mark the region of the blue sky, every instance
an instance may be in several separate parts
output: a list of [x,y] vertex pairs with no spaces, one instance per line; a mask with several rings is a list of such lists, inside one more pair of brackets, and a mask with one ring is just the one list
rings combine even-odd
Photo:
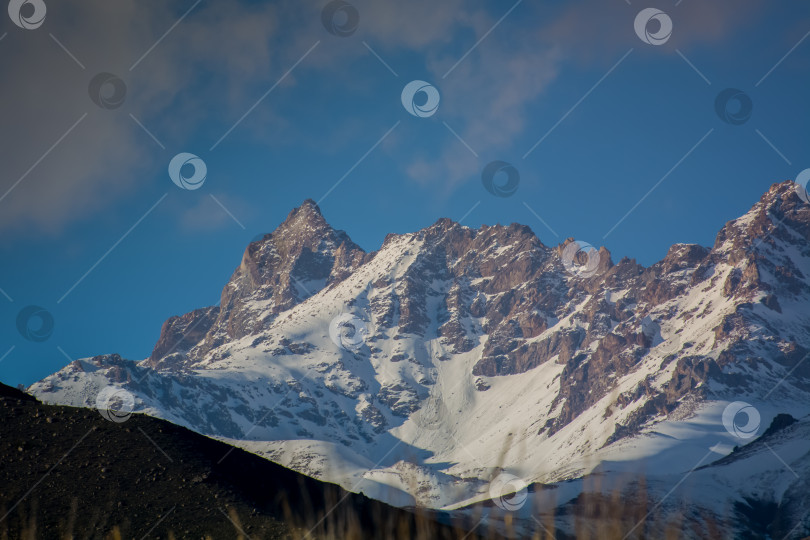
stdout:
[[[39,28],[23,29],[4,16],[0,25],[2,175],[0,181],[0,346],[0,382],[28,384],[62,367],[69,359],[114,352],[135,360],[148,356],[166,317],[216,303],[246,244],[258,234],[271,231],[305,198],[316,199],[330,224],[345,231],[366,250],[375,250],[388,232],[410,232],[446,216],[470,226],[517,222],[529,225],[547,246],[571,237],[610,249],[615,262],[626,255],[648,266],[663,257],[671,243],[687,242],[711,245],[721,225],[745,212],[772,183],[789,179],[810,166],[808,79],[810,4],[788,1],[639,2],[473,1],[352,2],[360,21],[351,36],[334,36],[321,24],[325,2],[196,2],[47,2],[47,16]],[[181,190],[168,178],[167,165],[180,151],[197,155],[207,164],[207,179],[198,190]],[[653,5],[672,20],[673,32],[662,46],[645,43],[633,29],[637,13]],[[415,79],[435,86],[441,98],[435,114],[420,119],[403,108],[401,90]],[[508,162],[520,173],[516,194],[500,199],[484,189],[480,172],[493,160]],[[54,327],[47,341],[31,342],[17,332],[16,316],[27,305],[40,305],[53,315]],[[715,97],[726,88],[737,88],[750,97],[754,112],[741,126],[725,123],[715,112]],[[88,95],[89,81],[101,71],[120,77],[127,89],[120,107],[98,107]]]

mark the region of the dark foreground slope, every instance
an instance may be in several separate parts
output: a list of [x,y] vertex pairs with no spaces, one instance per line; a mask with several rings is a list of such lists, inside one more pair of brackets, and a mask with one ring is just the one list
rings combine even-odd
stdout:
[[438,524],[430,516],[401,510],[299,474],[257,456],[159,419],[136,415],[121,423],[107,421],[96,410],[44,405],[24,393],[0,383],[0,538],[254,538],[463,538],[466,532]]

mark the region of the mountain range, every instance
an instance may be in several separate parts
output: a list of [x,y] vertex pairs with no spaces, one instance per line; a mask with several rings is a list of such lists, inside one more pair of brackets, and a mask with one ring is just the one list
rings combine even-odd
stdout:
[[418,506],[462,513],[484,501],[494,522],[508,512],[528,531],[546,526],[538,516],[548,516],[560,532],[573,526],[565,506],[591,493],[639,493],[639,485],[665,518],[676,514],[700,528],[713,521],[748,538],[798,538],[810,532],[810,362],[805,361],[810,351],[810,205],[801,187],[790,181],[773,185],[746,214],[725,224],[712,246],[674,244],[662,260],[646,268],[628,257],[615,262],[609,251],[572,238],[548,247],[524,224],[466,227],[445,218],[412,234],[388,234],[379,250],[367,253],[344,233],[331,227],[311,199],[294,209],[276,230],[249,244],[217,303],[165,321],[150,357],[136,361],[110,353],[75,361],[27,389],[44,402],[90,408],[114,394],[123,406],[225,441],[294,470],[399,507]]

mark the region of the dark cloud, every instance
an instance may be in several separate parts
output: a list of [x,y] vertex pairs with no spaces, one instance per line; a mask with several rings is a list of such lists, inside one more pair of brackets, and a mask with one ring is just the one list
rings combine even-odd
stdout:
[[[183,143],[203,125],[231,125],[258,96],[257,86],[279,76],[293,61],[298,41],[293,39],[282,49],[276,42],[282,5],[227,6],[221,3],[201,3],[158,44],[159,40],[192,4],[150,4],[148,8],[132,0],[116,2],[71,2],[49,5],[47,20],[38,30],[25,31],[12,26],[0,44],[0,67],[7,82],[0,89],[4,121],[0,127],[0,146],[5,149],[0,194],[8,193],[0,203],[0,231],[58,233],[71,221],[85,219],[100,208],[117,204],[127,194],[168,180],[164,173],[171,155],[186,150]],[[117,75],[127,87],[126,101],[119,107],[107,110],[96,105],[88,92],[90,81],[101,71]],[[272,107],[256,111],[256,117],[273,118]],[[156,143],[133,119],[132,115],[160,141]],[[221,135],[223,131],[212,130],[212,137]],[[70,126],[83,118],[68,134]]]

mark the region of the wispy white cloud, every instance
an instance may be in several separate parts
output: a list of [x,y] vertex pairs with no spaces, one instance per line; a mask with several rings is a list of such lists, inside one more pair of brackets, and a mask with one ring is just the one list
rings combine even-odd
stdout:
[[[572,63],[598,70],[606,69],[631,47],[643,46],[634,33],[633,20],[639,8],[620,3],[589,1],[568,4],[557,8],[531,3],[518,6],[513,14],[489,35],[445,79],[441,78],[458,58],[447,52],[431,52],[430,70],[442,91],[442,117],[448,120],[459,134],[483,159],[480,163],[451,135],[436,157],[417,156],[406,168],[405,173],[417,183],[445,186],[438,192],[451,193],[457,185],[478,177],[483,163],[498,156],[520,155],[513,145],[531,123],[528,111],[558,77],[563,66]],[[676,33],[664,51],[674,55],[676,48],[687,49],[708,42],[717,42],[752,19],[764,2],[755,0],[742,6],[732,0],[719,0],[708,5],[704,2],[684,2],[677,7],[670,5],[664,7],[675,22]],[[444,43],[458,40],[473,43],[486,35],[497,21],[499,13],[489,6],[487,10],[467,4],[460,8],[469,12],[448,23]],[[537,25],[528,29],[525,20],[537,21]],[[473,36],[459,37],[471,28]],[[504,12],[509,5],[500,5]]]
[[[306,70],[317,71],[328,81],[344,72],[347,61],[370,55],[359,43],[366,39],[387,60],[421,54],[425,67],[442,92],[441,116],[480,157],[480,161],[449,131],[444,145],[431,155],[417,155],[404,172],[415,181],[441,185],[446,193],[478,174],[483,161],[494,154],[515,153],[511,146],[527,130],[529,109],[556,79],[567,61],[602,67],[637,40],[632,29],[634,6],[594,0],[559,6],[524,2],[443,80],[442,76],[472,44],[484,36],[512,3],[415,0],[407,2],[355,0],[361,19],[360,29],[350,40],[332,40],[320,25],[321,4],[284,0],[272,3],[202,2],[130,72],[130,68],[194,2],[150,3],[148,7],[134,0],[71,0],[49,6],[47,23],[36,32],[10,28],[0,47],[0,66],[5,82],[0,88],[0,147],[4,149],[0,196],[7,191],[83,113],[88,116],[0,202],[0,235],[7,238],[33,232],[59,234],[69,224],[121,204],[133,193],[166,181],[164,169],[174,152],[195,150],[185,144],[193,136],[215,140],[317,40],[324,42],[307,60]],[[763,2],[714,1],[666,6],[676,24],[671,50],[724,38],[753,17]],[[261,141],[290,135],[288,127],[300,130],[282,107],[269,103],[257,108],[239,128]],[[86,94],[89,80],[101,70],[119,75],[129,87],[123,108],[111,112],[96,107]],[[392,152],[408,140],[395,135],[382,146]],[[132,112],[165,147],[165,151],[129,117]],[[279,87],[284,88],[300,84],[295,71]],[[348,118],[344,130],[357,130],[357,123]],[[394,77],[381,65],[381,77]],[[403,83],[410,74],[400,68]],[[83,71],[71,54],[87,68]]]
[[[214,133],[244,112],[265,81],[279,76],[295,53],[295,38],[286,47],[279,47],[274,36],[279,31],[282,5],[229,5],[203,2],[130,71],[130,67],[170,28],[193,3],[151,4],[148,9],[133,0],[72,2],[49,7],[47,23],[38,31],[11,30],[0,48],[0,67],[7,82],[0,89],[0,107],[5,121],[0,126],[0,147],[4,148],[0,195],[5,194],[76,120],[87,112],[87,117],[46,156],[0,203],[0,230],[6,238],[33,233],[59,234],[68,223],[88,219],[96,212],[114,207],[134,192],[167,180],[164,168],[173,154],[190,149],[184,143],[204,125]],[[89,99],[88,82],[101,70],[117,75],[127,84],[127,99],[119,110],[103,110]],[[256,110],[256,120],[268,122],[279,117],[272,107]],[[130,112],[165,146],[165,151],[131,119]],[[51,32],[83,66],[84,70],[47,35]]]

